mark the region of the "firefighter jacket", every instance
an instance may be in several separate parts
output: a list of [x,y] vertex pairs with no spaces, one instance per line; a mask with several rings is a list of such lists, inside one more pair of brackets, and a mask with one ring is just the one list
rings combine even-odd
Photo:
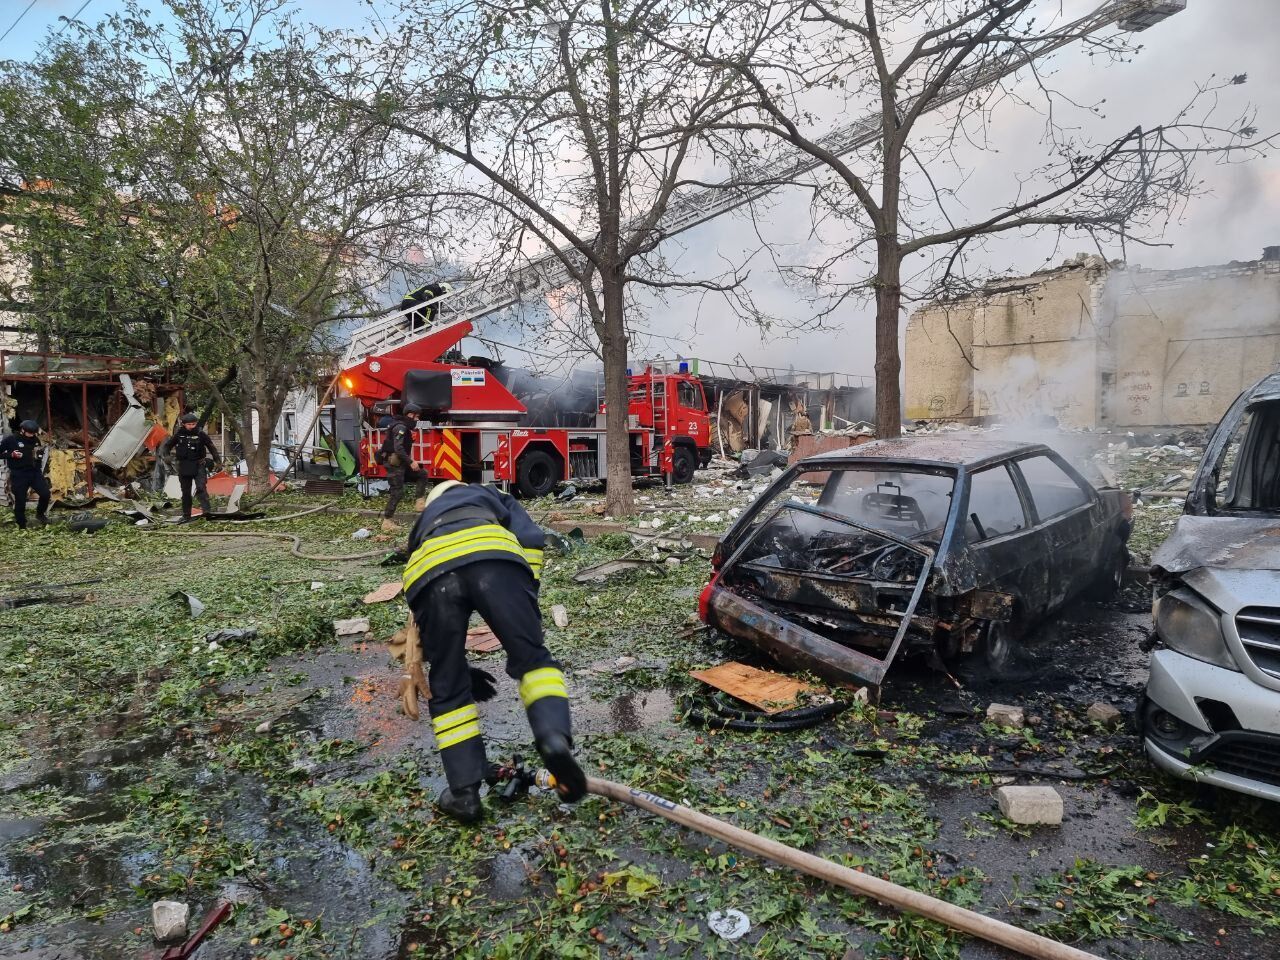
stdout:
[[514,498],[491,487],[475,484],[462,484],[447,490],[426,506],[408,537],[410,556],[402,576],[406,600],[412,605],[415,597],[435,578],[451,570],[480,560],[499,559],[519,564],[532,572],[535,580],[540,576],[545,538],[543,531]]
[[180,476],[196,476],[200,463],[207,456],[218,460],[218,451],[207,433],[202,430],[189,431],[180,426],[177,432],[166,439],[161,449],[162,454],[166,454],[172,449],[178,464],[178,472]]
[[28,437],[20,433],[14,433],[0,440],[0,460],[13,472],[39,473],[42,469],[41,456],[41,446],[38,436]]

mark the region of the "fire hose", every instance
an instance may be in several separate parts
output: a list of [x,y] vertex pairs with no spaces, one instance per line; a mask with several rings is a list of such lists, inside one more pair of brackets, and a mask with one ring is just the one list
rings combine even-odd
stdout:
[[[754,855],[905,912],[916,914],[967,934],[1004,947],[1035,960],[1099,960],[1098,956],[925,894],[761,836],[652,793],[594,777],[587,777],[587,792],[653,814]],[[495,790],[502,786],[497,798],[507,803],[526,793],[531,786],[554,790],[555,780],[548,771],[528,768],[516,757],[511,764],[493,768],[486,779]]]

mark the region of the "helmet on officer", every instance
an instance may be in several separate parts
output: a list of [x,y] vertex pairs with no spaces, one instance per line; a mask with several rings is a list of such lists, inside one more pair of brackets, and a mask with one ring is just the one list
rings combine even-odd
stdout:
[[402,412],[406,416],[417,418],[422,414],[422,407],[413,403],[409,403],[404,405]]
[[35,434],[38,432],[38,425],[35,420],[25,419],[19,423],[19,430],[24,433]]
[[180,422],[185,426],[193,426],[198,423],[198,416],[192,412],[188,412],[180,417]]

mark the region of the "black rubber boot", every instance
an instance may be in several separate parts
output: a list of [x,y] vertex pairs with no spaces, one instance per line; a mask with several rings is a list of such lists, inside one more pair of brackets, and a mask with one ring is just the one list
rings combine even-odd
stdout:
[[572,803],[579,801],[586,794],[586,777],[574,758],[569,738],[563,734],[551,733],[537,739],[536,744],[539,752],[549,772],[555,777],[557,791],[562,801]]
[[464,824],[470,825],[478,822],[483,814],[478,784],[463,788],[446,788],[440,795],[437,801],[438,809]]

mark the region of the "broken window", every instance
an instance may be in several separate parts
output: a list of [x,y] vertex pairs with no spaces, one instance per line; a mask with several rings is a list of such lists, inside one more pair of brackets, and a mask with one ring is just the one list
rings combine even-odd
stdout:
[[1213,497],[1215,505],[1224,506],[1232,501],[1232,481],[1236,474],[1235,469],[1243,439],[1247,435],[1253,414],[1246,412],[1233,432],[1213,473]]
[[1274,401],[1253,406],[1241,420],[1216,467],[1216,502],[1220,511],[1236,513],[1261,513],[1272,514],[1280,512],[1280,402]]
[[1048,457],[1041,455],[1017,461],[1017,465],[1027,484],[1038,518],[1042,522],[1092,502],[1089,494],[1058,464]]
[[972,542],[979,542],[1026,528],[1026,517],[1017,488],[1006,466],[998,466],[975,473],[971,478],[966,526],[968,539]]

